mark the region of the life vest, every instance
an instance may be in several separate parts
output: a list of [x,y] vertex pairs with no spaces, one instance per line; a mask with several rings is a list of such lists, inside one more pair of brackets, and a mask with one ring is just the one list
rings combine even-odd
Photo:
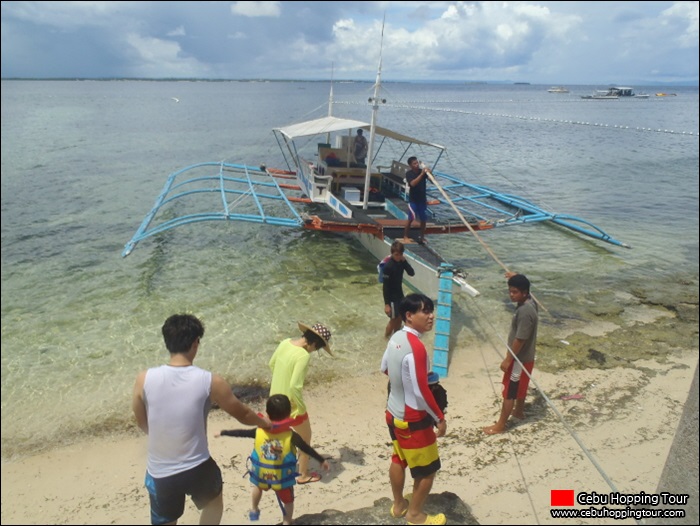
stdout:
[[292,432],[289,425],[276,425],[270,430],[259,428],[256,431],[254,450],[249,458],[250,463],[248,472],[252,483],[263,489],[279,490],[293,486],[296,482],[296,477],[300,474],[296,471],[297,459],[296,448],[292,443]]

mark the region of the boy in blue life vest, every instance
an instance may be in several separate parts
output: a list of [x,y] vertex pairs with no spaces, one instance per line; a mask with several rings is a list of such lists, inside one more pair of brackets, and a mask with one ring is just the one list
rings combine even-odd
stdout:
[[256,438],[254,449],[249,459],[250,463],[248,472],[252,485],[252,507],[248,514],[249,521],[257,521],[260,517],[259,505],[263,492],[272,488],[275,492],[283,515],[283,525],[292,524],[294,507],[294,492],[293,487],[296,483],[297,471],[297,448],[317,460],[325,471],[331,469],[328,461],[302,439],[300,435],[291,429],[291,404],[287,395],[277,394],[269,398],[266,405],[266,411],[273,428],[268,430],[262,428],[252,429],[223,430],[214,436],[226,436]]

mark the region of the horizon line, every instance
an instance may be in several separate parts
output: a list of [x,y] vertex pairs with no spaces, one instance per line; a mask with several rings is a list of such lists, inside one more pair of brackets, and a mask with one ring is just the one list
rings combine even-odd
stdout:
[[[169,82],[291,82],[330,82],[332,81],[328,79],[267,78],[263,77],[235,78],[180,77],[125,77],[117,76],[95,77],[86,77],[73,76],[69,77],[0,77],[1,81],[146,81]],[[464,80],[442,79],[418,80],[414,79],[408,80],[396,80],[384,79],[386,83],[419,83],[482,85],[550,85],[551,83],[502,80]],[[653,81],[625,83],[596,82],[590,83],[558,83],[562,85],[578,86],[635,84],[642,86],[655,86],[700,87],[700,83],[697,79],[692,81]],[[340,83],[364,83],[373,84],[374,80],[342,79],[335,79],[331,82]]]

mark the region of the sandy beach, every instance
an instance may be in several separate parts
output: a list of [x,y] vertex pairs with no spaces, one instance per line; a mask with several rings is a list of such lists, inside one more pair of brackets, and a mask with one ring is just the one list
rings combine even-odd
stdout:
[[[524,422],[512,423],[506,434],[486,437],[480,429],[496,420],[500,404],[499,356],[490,349],[472,349],[454,354],[449,377],[441,380],[448,392],[448,435],[439,441],[443,467],[436,479],[432,493],[450,491],[460,496],[481,524],[558,523],[550,517],[550,492],[555,488],[606,494],[613,491],[606,478],[622,493],[655,493],[697,363],[697,353],[690,351],[673,354],[663,364],[645,360],[624,368],[582,370],[553,374],[535,370],[533,379],[545,394],[546,399],[531,386]],[[148,496],[143,486],[146,438],[135,433],[121,438],[93,440],[2,464],[2,524],[149,524]],[[330,509],[346,511],[369,506],[377,499],[390,496],[387,472],[390,455],[388,435],[382,420],[387,380],[381,373],[306,389],[314,434],[313,445],[321,453],[332,457],[331,470],[320,482],[298,487],[295,517]],[[209,418],[210,452],[223,469],[225,483],[223,524],[249,523],[243,515],[249,507],[249,482],[242,477],[252,441],[228,437],[214,438],[216,430],[241,426],[217,409]],[[261,524],[279,524],[280,513],[273,495],[263,495]],[[198,524],[198,512],[189,501],[180,524]],[[610,523],[610,519],[569,520],[570,524]],[[632,518],[617,522],[633,524]],[[591,455],[604,473],[597,470]]]

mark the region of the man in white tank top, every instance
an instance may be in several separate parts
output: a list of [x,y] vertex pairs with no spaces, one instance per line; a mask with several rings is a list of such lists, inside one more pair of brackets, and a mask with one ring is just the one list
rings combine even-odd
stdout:
[[201,512],[200,524],[219,524],[223,513],[222,480],[220,469],[209,453],[206,431],[207,416],[213,402],[242,423],[268,429],[272,426],[267,418],[261,417],[234,396],[229,385],[222,377],[193,365],[204,331],[202,322],[190,314],[179,314],[168,317],[161,329],[170,357],[169,364],[142,371],[137,377],[133,393],[132,408],[138,425],[148,436],[148,452],[145,484],[149,492],[152,524],[175,524],[184,511],[185,498],[188,494]]

